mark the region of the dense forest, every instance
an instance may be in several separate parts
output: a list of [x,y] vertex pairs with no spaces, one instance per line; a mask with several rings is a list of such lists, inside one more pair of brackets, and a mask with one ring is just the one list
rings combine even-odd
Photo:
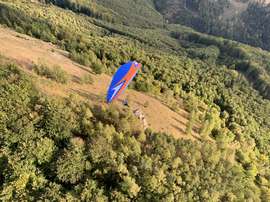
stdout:
[[[178,25],[167,24],[156,10],[152,1],[142,0],[134,1],[104,0],[100,1],[68,0],[64,1],[44,0],[38,1],[0,0],[0,23],[17,31],[57,45],[68,52],[71,59],[90,68],[97,74],[103,73],[112,74],[121,63],[130,60],[137,60],[143,64],[143,70],[135,79],[130,87],[154,96],[159,95],[167,102],[171,96],[176,100],[183,100],[190,113],[190,127],[194,122],[193,118],[202,123],[199,140],[175,139],[168,134],[161,134],[150,129],[143,130],[135,127],[137,120],[130,111],[114,107],[94,106],[85,101],[78,100],[72,95],[68,98],[53,98],[38,92],[30,77],[16,67],[1,60],[0,81],[0,201],[59,201],[63,200],[70,201],[270,201],[270,195],[270,54],[265,51],[222,38],[202,34],[189,28]],[[117,8],[126,8],[136,2],[133,13],[129,13]],[[60,82],[65,83],[64,77],[56,77],[54,72],[49,72],[49,76]],[[168,103],[176,111],[178,103]],[[36,67],[36,72],[42,74],[42,67]],[[140,12],[140,18],[132,18]],[[130,24],[129,19],[135,19]]]
[[255,46],[268,50],[270,50],[270,38],[269,34],[270,28],[270,5],[265,2],[267,1],[231,0],[200,0],[202,1],[194,0],[187,1],[185,0],[154,0],[156,7],[165,17],[170,23],[177,23],[192,27],[198,31],[206,33],[224,37]]
[[[155,133],[150,130],[140,131],[132,127],[134,121],[136,121],[131,112],[125,112],[113,107],[107,109],[97,106],[91,106],[72,97],[62,100],[47,97],[38,93],[27,77],[15,67],[2,65],[0,70],[1,80],[1,146],[0,154],[1,168],[0,178],[1,180],[1,201],[30,201],[43,200],[54,201],[65,200],[72,201],[76,200],[89,201],[129,201],[133,199],[140,201],[158,201],[215,200],[252,199],[257,201],[261,198],[266,201],[269,199],[269,190],[263,189],[260,196],[260,191],[253,180],[257,173],[257,168],[251,163],[247,164],[246,170],[238,163],[233,160],[233,153],[232,149],[217,146],[218,144],[205,141],[198,143],[187,140],[177,140],[164,134]],[[246,161],[244,153],[238,153],[239,161]],[[258,182],[264,179],[258,178]]]

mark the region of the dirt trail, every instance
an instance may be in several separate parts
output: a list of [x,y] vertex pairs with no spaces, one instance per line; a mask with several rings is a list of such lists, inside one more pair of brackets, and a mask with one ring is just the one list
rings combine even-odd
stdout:
[[[0,54],[13,60],[20,64],[25,70],[29,71],[32,64],[41,61],[51,66],[58,65],[71,75],[72,81],[65,85],[61,85],[54,82],[50,82],[44,78],[38,79],[37,84],[41,90],[51,95],[60,96],[65,96],[71,93],[75,93],[93,102],[104,102],[105,94],[110,81],[111,77],[107,75],[93,75],[94,81],[94,85],[82,85],[75,81],[83,75],[89,73],[89,68],[80,65],[72,61],[67,57],[68,53],[49,43],[38,40],[22,34],[19,34],[9,29],[0,27]],[[177,138],[191,138],[186,136],[185,132],[188,114],[184,109],[177,113],[172,110],[155,98],[133,90],[127,90],[124,96],[120,97],[122,99],[128,95],[133,109],[140,108],[143,112],[150,127],[155,131],[166,132],[171,134]],[[150,103],[148,107],[143,106],[146,102]]]

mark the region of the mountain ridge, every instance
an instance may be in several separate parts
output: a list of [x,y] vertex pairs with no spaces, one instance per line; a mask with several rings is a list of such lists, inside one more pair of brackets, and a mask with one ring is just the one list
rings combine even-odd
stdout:
[[269,25],[270,17],[269,19],[270,6],[269,1],[256,1],[220,0],[216,1],[208,0],[201,1],[169,0],[155,0],[156,7],[165,17],[168,23],[176,23],[192,27],[198,31],[235,40],[244,43],[249,44],[253,46],[260,47],[266,50],[270,50],[269,36],[268,34],[270,29]]

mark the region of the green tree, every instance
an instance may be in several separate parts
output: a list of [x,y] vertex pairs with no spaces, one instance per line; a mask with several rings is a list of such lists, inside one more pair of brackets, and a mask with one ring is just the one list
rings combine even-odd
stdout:
[[66,183],[70,183],[73,184],[77,182],[81,179],[82,179],[84,172],[85,172],[86,160],[84,152],[84,143],[82,139],[78,138],[75,138],[71,139],[69,148],[64,151],[62,155],[58,158],[56,166],[56,173],[59,180]]

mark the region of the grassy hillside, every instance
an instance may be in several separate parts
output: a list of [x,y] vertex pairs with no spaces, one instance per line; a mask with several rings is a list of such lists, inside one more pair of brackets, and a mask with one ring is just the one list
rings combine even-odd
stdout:
[[150,27],[157,26],[161,26],[163,23],[163,18],[161,14],[157,11],[155,9],[153,2],[150,0],[139,0],[135,1],[129,0],[122,1],[118,0],[104,0],[96,1],[74,0],[45,0],[46,3],[51,3],[60,7],[69,9],[77,13],[80,13],[88,16],[93,17],[107,21],[117,23],[119,23],[131,26]]
[[[35,76],[35,72],[40,76],[35,79],[35,83],[40,91],[51,96],[55,96],[68,97],[69,94],[72,93],[78,96],[82,99],[86,99],[92,103],[105,105],[105,99],[108,86],[111,80],[111,76],[106,74],[98,75],[94,75],[89,68],[80,65],[69,59],[66,51],[61,50],[53,45],[13,31],[9,29],[1,28],[0,26],[0,42],[3,46],[0,46],[0,51],[6,58],[10,58],[22,69]],[[199,135],[193,132],[190,136],[187,136],[185,132],[189,117],[189,114],[183,107],[182,101],[177,105],[169,105],[160,100],[157,96],[148,95],[142,92],[138,92],[129,88],[125,92],[114,104],[122,106],[122,100],[128,97],[129,103],[129,109],[134,110],[139,109],[146,119],[146,125],[143,120],[141,121],[142,125],[150,126],[155,131],[159,131],[168,133],[177,138],[184,138],[193,139],[193,135],[197,137]],[[170,103],[174,103],[177,101],[173,97],[169,97]],[[155,110],[159,108],[159,116],[156,116]],[[199,126],[196,120],[194,130]],[[65,70],[65,74],[63,74],[61,70]],[[52,82],[56,80],[60,82]]]
[[[111,75],[122,62],[135,59],[143,63],[143,69],[130,87],[154,96],[159,96],[177,111],[178,102],[170,104],[170,99],[183,100],[190,113],[189,127],[193,129],[195,120],[202,123],[199,141],[176,140],[164,134],[158,134],[149,130],[135,133],[132,127],[133,116],[118,109],[105,109],[70,100],[55,100],[38,94],[28,78],[15,68],[3,65],[1,76],[2,93],[1,130],[0,158],[1,162],[0,185],[2,200],[29,200],[46,199],[50,200],[121,201],[210,201],[233,201],[238,200],[269,201],[270,179],[269,161],[270,117],[269,53],[258,49],[231,41],[198,33],[188,28],[176,25],[160,26],[151,3],[147,1],[142,1],[142,7],[135,7],[135,13],[140,12],[145,16],[152,13],[146,21],[138,18],[134,24],[125,23],[126,19],[132,18],[133,13],[121,13],[116,7],[118,1],[104,1],[96,7],[96,15],[89,15],[81,10],[78,5],[90,6],[79,1],[67,6],[52,4],[15,1],[0,1],[0,22],[18,31],[55,44],[69,52],[70,58],[87,66],[98,74],[104,72]],[[105,9],[111,19],[98,16],[99,10]],[[11,106],[20,106],[21,112],[17,113]],[[34,113],[34,119],[24,115]],[[125,16],[123,20],[116,16]],[[23,95],[17,96],[18,91]]]
[[162,15],[155,10],[153,3],[149,0],[139,0],[135,1],[131,0],[127,0],[123,1],[119,0],[102,0],[97,2],[108,8],[112,9],[119,14],[124,17],[124,24],[126,24],[130,26],[142,26],[146,28],[148,28],[155,25],[158,26],[162,25],[163,21],[163,19]]

